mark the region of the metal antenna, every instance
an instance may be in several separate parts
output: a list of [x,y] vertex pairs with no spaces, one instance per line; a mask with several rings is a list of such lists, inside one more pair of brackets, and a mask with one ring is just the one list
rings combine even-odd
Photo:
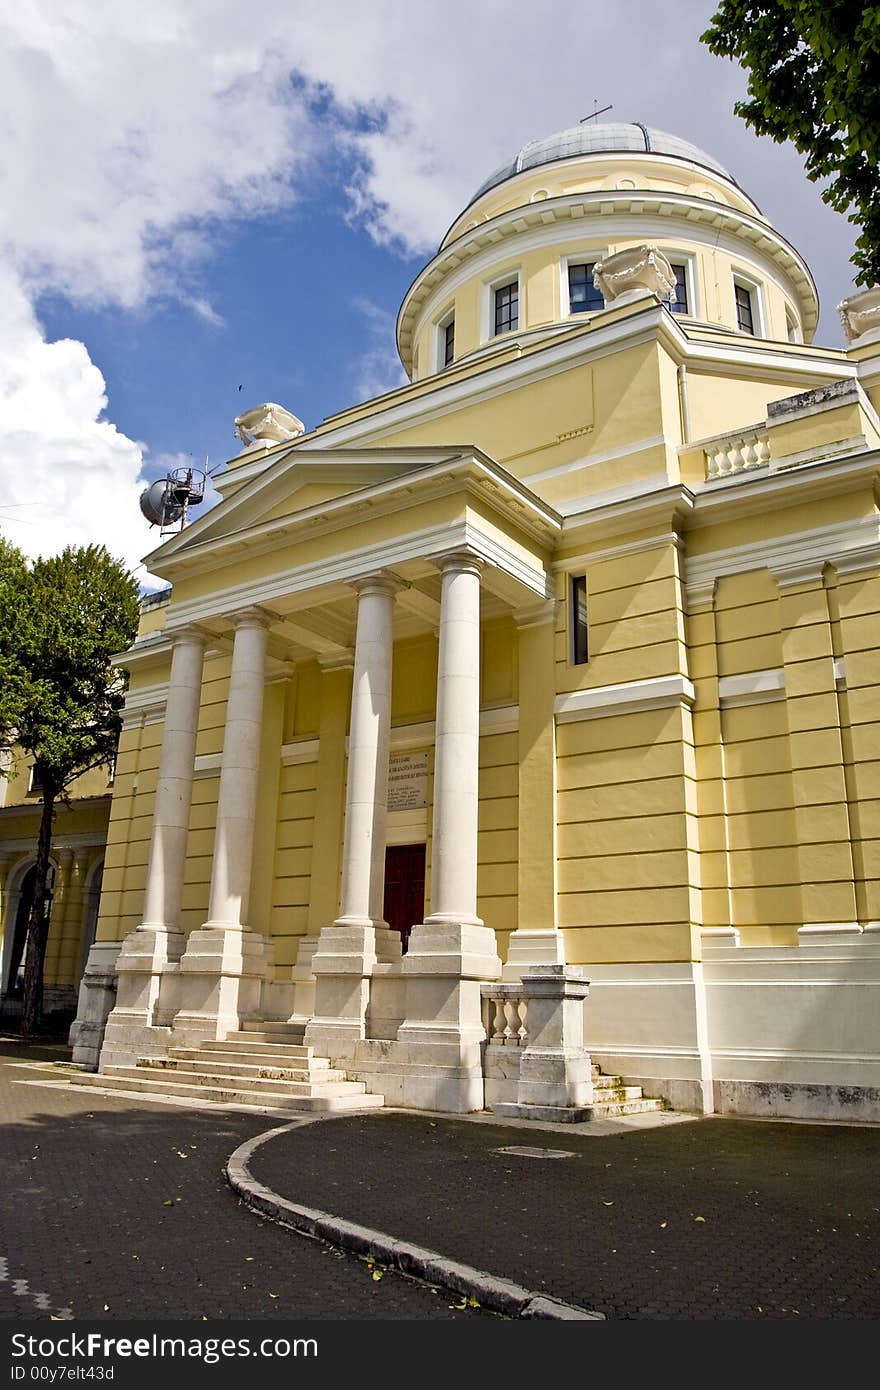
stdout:
[[598,99],[594,99],[594,111],[585,117],[580,119],[579,123],[584,123],[588,121],[594,120],[597,116],[613,109],[613,103],[599,109],[598,106]]

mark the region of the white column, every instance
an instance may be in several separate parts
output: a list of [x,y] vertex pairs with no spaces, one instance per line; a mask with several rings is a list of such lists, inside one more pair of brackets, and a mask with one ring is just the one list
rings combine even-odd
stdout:
[[395,581],[381,574],[358,583],[358,611],[348,756],[345,833],[343,856],[339,925],[386,927],[383,917],[384,873],[391,707],[392,633]]
[[[205,636],[197,630],[184,629],[174,634],[162,746],[154,804],[142,922],[111,955],[118,974],[117,994],[104,1031],[100,1066],[133,1063],[138,1056],[163,1051],[174,1004],[168,1002],[184,943],[180,917],[204,656]],[[90,952],[89,982],[93,974],[102,983],[98,991],[102,1008],[109,996],[106,984],[108,952],[104,942]],[[89,1059],[101,1045],[101,1030],[89,1029]],[[81,1006],[91,1012],[93,1002],[89,993],[81,995]],[[91,970],[92,952],[98,965]]]
[[272,971],[268,943],[260,934],[247,928],[260,766],[268,619],[260,610],[248,609],[234,616],[235,629],[218,798],[217,819],[207,922],[190,933],[180,964],[178,1007],[173,1023],[173,1042],[187,1045],[225,1037],[244,1020],[258,1018],[262,1005],[263,986]]
[[436,720],[430,910],[429,923],[452,922],[483,925],[476,913],[477,893],[480,631],[480,561],[466,554],[453,554],[440,561],[442,579]]
[[358,609],[350,724],[340,912],[333,924],[322,927],[312,965],[316,981],[314,1015],[306,1030],[305,1040],[341,1059],[366,1035],[366,1019],[370,996],[370,980],[377,962],[390,963],[401,958],[400,936],[389,929],[383,918],[384,874],[390,732],[394,594],[399,585],[387,575],[377,575],[357,583]]
[[403,1104],[456,1111],[481,1110],[484,1098],[481,1044],[486,1040],[481,1018],[480,983],[500,978],[501,970],[494,934],[477,915],[477,870],[480,642],[479,615],[481,563],[474,555],[454,553],[439,560],[442,577],[436,730],[430,915],[413,929],[402,967],[407,978],[406,1016],[397,1033],[405,1064],[398,1093]]
[[207,927],[243,929],[248,904],[257,800],[265,679],[267,635],[267,618],[257,610],[247,610],[235,617],[235,632],[221,767],[216,828]]
[[188,629],[174,635],[171,668],[149,851],[143,919],[138,931],[159,931],[180,936],[180,911],[189,820],[204,657],[204,634]]

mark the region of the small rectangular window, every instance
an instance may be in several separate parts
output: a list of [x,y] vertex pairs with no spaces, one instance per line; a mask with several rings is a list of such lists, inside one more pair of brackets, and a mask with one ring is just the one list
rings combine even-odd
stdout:
[[586,664],[589,658],[587,594],[586,575],[570,576],[571,648],[573,665]]
[[604,296],[594,283],[593,274],[595,263],[568,264],[569,301],[569,314],[592,312],[602,310],[605,306]]
[[496,288],[494,295],[494,331],[495,335],[514,330],[518,327],[519,317],[519,282],[515,280],[509,284]]
[[801,340],[798,322],[796,318],[791,314],[789,310],[786,310],[786,324],[787,338],[790,343],[799,343]]
[[675,277],[675,289],[669,300],[669,307],[671,312],[679,314],[689,314],[686,272],[686,267],[682,264],[671,264]]
[[441,330],[443,337],[443,365],[448,366],[454,361],[454,347],[455,321],[453,317]]
[[42,793],[44,789],[44,779],[41,771],[34,765],[30,770],[28,789],[28,793]]
[[734,287],[736,307],[737,325],[740,330],[750,334],[754,334],[754,317],[752,292],[745,285],[735,282]]

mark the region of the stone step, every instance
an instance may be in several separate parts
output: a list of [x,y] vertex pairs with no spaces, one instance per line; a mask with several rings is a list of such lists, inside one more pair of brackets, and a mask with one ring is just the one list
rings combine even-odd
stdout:
[[220,1060],[215,1060],[202,1054],[191,1058],[138,1058],[137,1067],[142,1068],[154,1067],[161,1070],[182,1075],[193,1073],[244,1080],[274,1080],[322,1084],[346,1082],[346,1072],[325,1065],[317,1067],[292,1067],[275,1063],[258,1064],[252,1061],[238,1062],[231,1060],[234,1054],[220,1054]]
[[227,1040],[240,1041],[248,1041],[255,1040],[277,1042],[289,1041],[294,1044],[302,1042],[305,1030],[304,1025],[295,1025],[283,1023],[250,1023],[244,1022],[239,1030],[233,1031],[227,1034]]
[[308,1058],[314,1055],[314,1049],[300,1044],[268,1041],[261,1039],[255,1035],[251,1034],[244,1037],[231,1037],[225,1040],[212,1041],[202,1045],[213,1051],[230,1051],[239,1052],[242,1056],[256,1054]]
[[626,1086],[617,1078],[603,1076],[593,1082],[594,1094],[597,1100],[604,1102],[638,1100],[643,1099],[643,1091],[641,1086]]
[[604,1119],[627,1115],[647,1113],[655,1113],[666,1110],[665,1101],[654,1099],[642,1098],[622,1101],[595,1101],[590,1108],[592,1119]]
[[256,1076],[225,1077],[210,1070],[178,1073],[161,1065],[153,1065],[154,1059],[144,1059],[134,1067],[122,1066],[113,1068],[107,1073],[116,1076],[124,1075],[134,1078],[148,1078],[172,1085],[180,1084],[211,1088],[235,1085],[239,1089],[247,1089],[255,1095],[260,1094],[265,1090],[293,1096],[363,1094],[366,1088],[362,1082],[338,1081],[313,1081],[308,1079],[300,1081]]
[[329,1058],[311,1056],[312,1049],[291,1048],[266,1052],[251,1048],[241,1049],[223,1047],[218,1043],[204,1043],[199,1047],[188,1048],[180,1047],[170,1048],[168,1055],[170,1060],[191,1060],[225,1062],[235,1064],[272,1065],[290,1067],[315,1071],[330,1068]]
[[380,1108],[384,1103],[383,1097],[358,1090],[359,1083],[347,1083],[330,1088],[343,1093],[332,1095],[317,1094],[296,1095],[286,1091],[265,1089],[251,1085],[245,1089],[232,1086],[206,1085],[193,1081],[183,1082],[164,1076],[153,1078],[138,1068],[113,1068],[103,1073],[84,1073],[70,1078],[73,1084],[101,1089],[132,1091],[149,1096],[171,1096],[220,1104],[312,1112],[321,1112]]

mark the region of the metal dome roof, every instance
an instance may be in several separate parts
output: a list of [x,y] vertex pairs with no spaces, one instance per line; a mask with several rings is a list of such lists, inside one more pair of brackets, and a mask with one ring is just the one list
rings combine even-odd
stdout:
[[617,151],[622,152],[652,153],[684,159],[712,170],[735,184],[736,180],[717,160],[697,146],[672,134],[635,122],[597,124],[587,121],[523,146],[515,157],[495,170],[476,191],[471,202],[495,186],[523,171],[563,159]]

